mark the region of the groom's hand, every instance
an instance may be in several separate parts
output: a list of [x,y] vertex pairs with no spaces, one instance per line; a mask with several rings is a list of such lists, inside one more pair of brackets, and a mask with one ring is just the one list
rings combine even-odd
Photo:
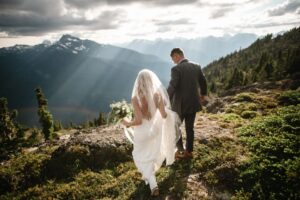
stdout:
[[203,106],[204,105],[207,103],[206,96],[202,95],[200,97],[200,102]]

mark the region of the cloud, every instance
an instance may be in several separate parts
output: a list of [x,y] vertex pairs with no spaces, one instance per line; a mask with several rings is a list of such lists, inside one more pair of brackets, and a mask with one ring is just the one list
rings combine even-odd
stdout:
[[[295,12],[299,7],[300,9],[300,1],[298,0],[289,0],[287,1],[275,8],[269,10],[268,12],[269,16],[281,16],[286,14],[287,13],[291,13]],[[299,15],[299,10],[298,13]]]
[[300,25],[300,21],[297,21],[293,22],[270,22],[264,23],[252,24],[252,25],[250,24],[238,26],[241,28],[266,28],[270,27],[287,26],[291,25],[294,26],[298,26]]
[[50,0],[36,1],[38,0],[28,0],[24,1],[20,0],[0,0],[0,11],[3,12],[9,11],[12,12],[21,11],[25,13],[36,13],[44,15],[55,15],[59,14],[63,12],[63,1],[61,0],[57,0],[54,2]]
[[126,5],[134,3],[156,5],[164,6],[181,5],[195,3],[200,1],[198,0],[152,0],[88,0],[84,1],[80,0],[64,0],[66,4],[75,7],[79,9],[84,8],[91,8],[95,6],[106,5],[115,6],[119,6]]
[[64,0],[65,4],[67,4],[69,6],[74,7],[78,9],[80,9],[93,8],[93,7],[105,4],[106,1],[96,0],[84,0],[86,1],[78,0]]
[[117,28],[124,14],[121,9],[111,10],[105,10],[100,12],[98,16],[90,20],[85,17],[84,12],[75,9],[67,11],[64,6],[64,2],[61,0],[51,1],[53,0],[42,0],[44,1],[28,0],[24,1],[18,0],[0,0],[0,31],[8,33],[10,35],[34,35],[38,36],[46,33],[58,31],[62,31],[70,29],[75,30],[83,30],[81,29],[91,30],[110,29]]
[[[35,38],[50,37],[53,35],[60,35],[64,32],[75,34],[79,33],[83,34],[85,38],[93,38],[99,42],[104,41],[124,41],[129,39],[142,38],[150,38],[152,39],[166,35],[170,35],[186,37],[195,37],[199,35],[221,35],[228,32],[233,33],[242,32],[246,30],[253,32],[259,31],[264,32],[263,28],[266,27],[270,32],[295,25],[298,25],[300,10],[298,1],[294,0],[280,0],[280,5],[271,9],[270,5],[274,5],[273,0],[230,0],[226,1],[222,0],[0,0],[0,38],[6,38],[25,36],[40,36]],[[279,19],[270,16],[283,14],[286,13],[291,13]]]
[[169,26],[162,26],[158,28],[157,31],[157,32],[162,33],[168,32],[172,30],[171,29]]
[[234,10],[234,7],[228,7],[226,8],[221,8],[216,10],[211,14],[210,18],[213,19],[219,18],[224,16],[228,13]]
[[151,20],[153,21],[155,25],[161,26],[172,25],[183,25],[192,24],[194,23],[190,22],[190,20],[186,18],[180,18],[182,19],[172,20]]

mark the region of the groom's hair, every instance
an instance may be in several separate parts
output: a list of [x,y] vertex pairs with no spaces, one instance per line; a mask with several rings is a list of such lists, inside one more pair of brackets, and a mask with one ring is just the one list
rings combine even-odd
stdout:
[[182,56],[183,57],[184,57],[184,53],[182,49],[180,48],[173,48],[170,55],[171,57],[175,54],[178,54]]

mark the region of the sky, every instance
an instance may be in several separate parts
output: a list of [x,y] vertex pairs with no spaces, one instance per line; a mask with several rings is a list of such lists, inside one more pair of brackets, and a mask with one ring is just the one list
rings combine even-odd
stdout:
[[232,35],[240,33],[253,33],[260,36],[270,33],[277,33],[289,30],[300,25],[300,0],[0,0],[0,47],[12,46],[16,44],[27,44],[32,45],[40,43],[46,40],[53,42],[57,40],[64,34],[70,34],[85,39],[93,40],[100,43],[109,44],[117,44],[129,42],[136,39],[141,39],[152,40],[162,38],[162,39],[183,38],[194,38],[212,36],[220,37],[227,34]]

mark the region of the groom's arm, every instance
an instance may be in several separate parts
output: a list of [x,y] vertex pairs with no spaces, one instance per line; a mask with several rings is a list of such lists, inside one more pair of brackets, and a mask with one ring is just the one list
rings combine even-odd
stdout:
[[175,90],[178,86],[179,84],[180,78],[178,69],[175,67],[173,67],[171,71],[171,79],[169,83],[168,89],[167,89],[169,97],[170,97],[170,99],[171,101],[174,95],[175,91]]
[[199,86],[201,91],[201,95],[204,96],[208,95],[207,94],[207,81],[203,73],[200,64],[199,67],[199,81],[198,79],[199,83]]

